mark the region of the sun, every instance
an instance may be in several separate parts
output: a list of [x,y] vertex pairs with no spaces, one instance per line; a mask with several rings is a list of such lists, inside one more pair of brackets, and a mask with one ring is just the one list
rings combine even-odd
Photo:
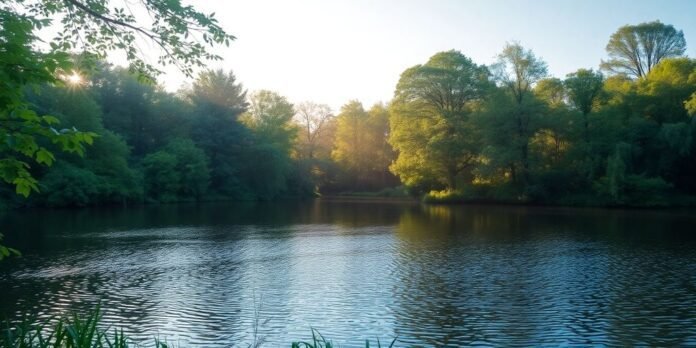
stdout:
[[78,73],[78,72],[74,71],[72,73],[63,75],[63,80],[68,84],[75,87],[82,85],[85,82],[83,77]]
[[81,85],[84,81],[82,77],[82,76],[75,71],[73,71],[73,73],[69,75],[65,76],[65,79],[69,84],[74,85]]

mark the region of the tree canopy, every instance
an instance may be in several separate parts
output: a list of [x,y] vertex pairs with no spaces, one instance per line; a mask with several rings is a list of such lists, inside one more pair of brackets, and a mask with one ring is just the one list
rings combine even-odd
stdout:
[[605,49],[609,55],[609,60],[602,62],[602,67],[611,72],[620,73],[639,78],[645,76],[664,59],[683,55],[686,49],[686,42],[682,31],[676,29],[671,25],[664,24],[659,21],[655,21],[633,25],[628,25],[620,27],[611,37]]

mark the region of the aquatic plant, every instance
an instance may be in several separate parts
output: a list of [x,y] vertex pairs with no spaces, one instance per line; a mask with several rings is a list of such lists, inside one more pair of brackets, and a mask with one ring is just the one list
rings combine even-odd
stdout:
[[[312,329],[312,342],[302,341],[294,342],[291,344],[291,348],[332,348],[336,347],[330,340],[326,340],[317,329]],[[396,342],[397,338],[394,338],[388,347],[388,348],[392,348]],[[370,348],[370,341],[366,339],[365,344],[365,348]],[[381,343],[379,339],[377,339],[377,348],[382,348]]]
[[[124,335],[123,329],[107,329],[100,328],[101,312],[98,306],[94,311],[82,316],[76,313],[67,317],[57,318],[37,323],[33,320],[26,319],[16,324],[11,324],[7,322],[0,336],[0,348],[132,348],[136,348],[142,345]],[[337,347],[331,341],[324,338],[316,329],[312,329],[312,341],[299,341],[290,343],[292,348],[332,348]],[[154,337],[154,348],[168,348],[176,346]],[[253,342],[247,346],[252,348],[261,347],[263,340],[258,338],[255,330]],[[370,348],[370,340],[365,340],[365,347]],[[395,338],[387,348],[392,348],[396,342]],[[381,343],[378,339],[376,348],[382,348]]]

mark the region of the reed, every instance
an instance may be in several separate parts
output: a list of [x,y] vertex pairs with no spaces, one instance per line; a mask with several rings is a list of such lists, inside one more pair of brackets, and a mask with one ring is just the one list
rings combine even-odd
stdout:
[[[69,316],[38,323],[28,319],[16,324],[6,323],[0,338],[0,348],[136,348],[143,345],[125,336],[123,329],[100,328],[101,312],[98,306],[94,311],[82,316],[75,313]],[[311,341],[299,341],[291,343],[291,348],[333,348],[337,347],[332,341],[328,340],[316,329],[311,329],[312,337]],[[174,346],[158,338],[154,338],[154,348],[169,348]],[[256,330],[254,340],[248,347],[253,348],[260,347],[263,342],[256,337]],[[393,348],[396,342],[396,338],[389,344],[388,348]],[[369,340],[365,340],[365,347],[370,348],[371,344]],[[376,347],[381,348],[381,342],[377,340]]]

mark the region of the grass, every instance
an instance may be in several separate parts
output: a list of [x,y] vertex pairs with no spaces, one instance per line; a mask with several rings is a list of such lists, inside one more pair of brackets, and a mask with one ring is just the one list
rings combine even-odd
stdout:
[[[316,330],[312,328],[312,341],[310,342],[304,341],[294,342],[291,344],[291,348],[334,348],[336,347],[331,341],[327,340]],[[396,342],[396,338],[395,337],[387,348],[392,348]],[[365,344],[365,348],[370,348],[370,341],[366,339]],[[378,338],[376,348],[380,348],[382,347]]]
[[[106,329],[100,328],[101,313],[98,306],[94,311],[84,316],[76,314],[37,324],[33,324],[28,319],[16,324],[7,323],[0,336],[0,348],[129,348],[141,347],[139,343],[132,340],[125,335],[122,329]],[[329,340],[325,339],[317,330],[312,329],[312,341],[299,341],[290,343],[292,348],[333,348],[338,347]],[[154,348],[168,348],[173,346],[162,340],[154,337]],[[256,328],[253,343],[246,346],[254,348],[261,346],[261,341],[256,338]],[[393,348],[396,342],[395,338],[387,348]],[[377,345],[372,347],[382,348],[381,343],[377,339]],[[370,341],[365,340],[365,347],[370,348]]]
[[[0,347],[5,348],[117,348],[138,347],[138,344],[127,337],[122,330],[116,329],[112,330],[99,328],[101,316],[99,307],[86,316],[80,316],[76,314],[63,318],[59,318],[53,323],[48,322],[36,324],[32,324],[28,319],[18,324],[11,325],[7,322],[0,338]],[[154,342],[156,348],[167,348],[171,345],[155,337]]]

